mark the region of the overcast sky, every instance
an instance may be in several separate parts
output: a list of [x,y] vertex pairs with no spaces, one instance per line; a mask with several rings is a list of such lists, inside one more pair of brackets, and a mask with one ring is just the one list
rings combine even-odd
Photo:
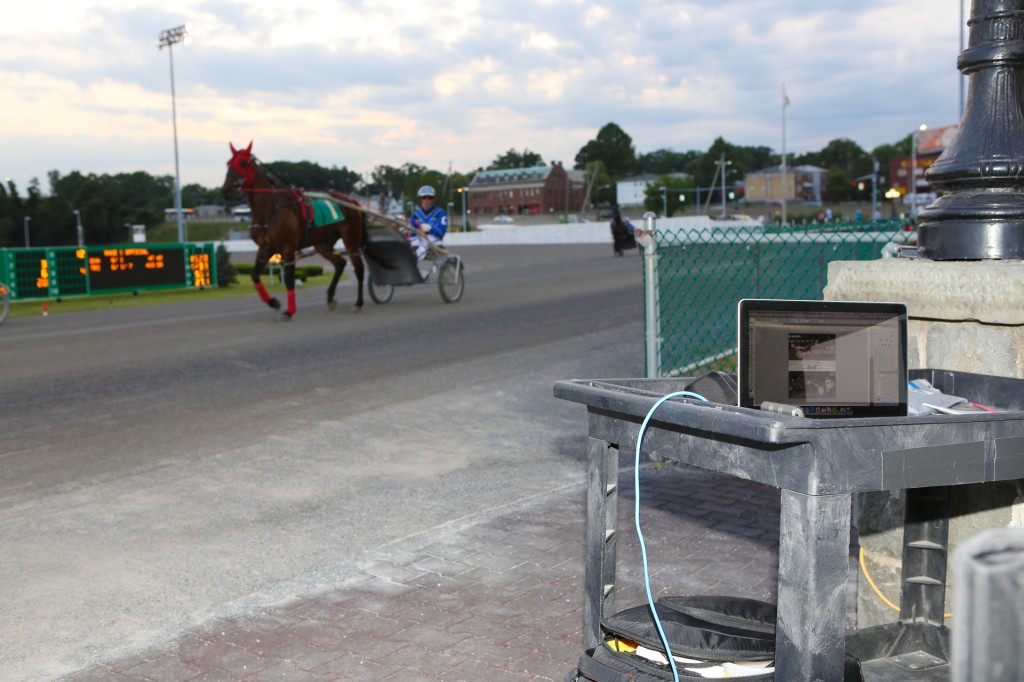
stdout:
[[848,137],[867,149],[903,138],[921,123],[939,127],[960,121],[960,0],[594,0],[449,0],[442,2],[399,0],[25,0],[5,8],[0,35],[0,177],[12,178],[23,195],[31,177],[49,194],[48,172],[175,174],[169,50],[156,48],[160,31],[193,22],[192,43],[173,47],[181,181],[210,187],[222,184],[231,141],[237,146],[254,140],[254,153],[264,160],[309,161],[368,174],[377,165],[413,162],[438,170],[473,171],[512,147],[571,165],[579,149],[606,123],[615,122],[632,137],[637,151],[707,149],[718,135],[735,144],[782,148],[781,88],[784,82],[791,103],[785,115],[788,152],[818,151],[834,138]]

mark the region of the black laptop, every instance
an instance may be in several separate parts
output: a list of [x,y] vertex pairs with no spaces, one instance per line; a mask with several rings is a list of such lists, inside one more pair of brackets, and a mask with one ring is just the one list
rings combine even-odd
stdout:
[[784,412],[819,418],[902,416],[907,415],[907,309],[903,303],[745,299],[738,304],[738,358],[737,377],[738,403],[740,407],[760,408],[766,403],[782,406]]

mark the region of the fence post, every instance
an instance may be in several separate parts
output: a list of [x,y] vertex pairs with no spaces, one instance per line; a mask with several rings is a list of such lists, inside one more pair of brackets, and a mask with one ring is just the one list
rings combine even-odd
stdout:
[[649,211],[643,215],[644,229],[637,234],[637,241],[644,247],[645,285],[645,316],[646,338],[646,378],[658,378],[660,371],[660,356],[659,297],[656,244],[656,215]]

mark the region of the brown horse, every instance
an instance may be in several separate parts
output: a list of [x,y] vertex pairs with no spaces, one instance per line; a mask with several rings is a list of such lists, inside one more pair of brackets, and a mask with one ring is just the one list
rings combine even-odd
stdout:
[[[363,307],[364,266],[361,255],[366,233],[363,212],[351,207],[354,201],[348,197],[335,207],[344,215],[340,221],[318,226],[312,224],[312,211],[300,191],[271,178],[251,152],[252,142],[246,148],[237,150],[229,143],[232,154],[221,193],[229,200],[238,200],[245,192],[252,214],[251,238],[259,246],[251,277],[260,298],[272,308],[280,309],[280,302],[269,294],[260,280],[263,269],[275,254],[279,254],[283,265],[287,292],[287,306],[281,318],[289,321],[295,312],[295,263],[303,248],[310,247],[334,264],[335,272],[327,291],[328,308],[332,310],[337,306],[334,297],[337,285],[346,265],[345,255],[352,260],[358,286],[357,299],[352,311],[357,312]],[[345,253],[340,254],[333,248],[340,237],[344,245]]]

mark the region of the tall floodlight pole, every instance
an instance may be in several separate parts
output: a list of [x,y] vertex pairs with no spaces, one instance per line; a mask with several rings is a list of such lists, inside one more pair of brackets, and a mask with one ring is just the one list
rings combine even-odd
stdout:
[[786,109],[790,103],[785,88],[785,82],[782,85],[782,105],[781,110],[782,132],[782,156],[781,173],[782,177],[781,200],[781,226],[785,226],[787,222],[787,199],[788,187],[787,176],[786,131]]
[[173,61],[173,44],[180,43],[189,44],[191,40],[189,33],[191,29],[191,22],[184,25],[161,32],[158,42],[158,50],[166,46],[169,53],[172,102],[172,119],[174,134],[175,175],[175,211],[177,218],[178,242],[185,242],[184,224],[182,210],[180,175],[176,118],[176,104]]
[[29,224],[31,220],[31,216],[24,216],[23,224],[24,226],[24,238],[25,246],[27,249],[30,245]]
[[78,245],[80,247],[84,246],[84,233],[79,209],[72,210],[76,220],[76,229]]

